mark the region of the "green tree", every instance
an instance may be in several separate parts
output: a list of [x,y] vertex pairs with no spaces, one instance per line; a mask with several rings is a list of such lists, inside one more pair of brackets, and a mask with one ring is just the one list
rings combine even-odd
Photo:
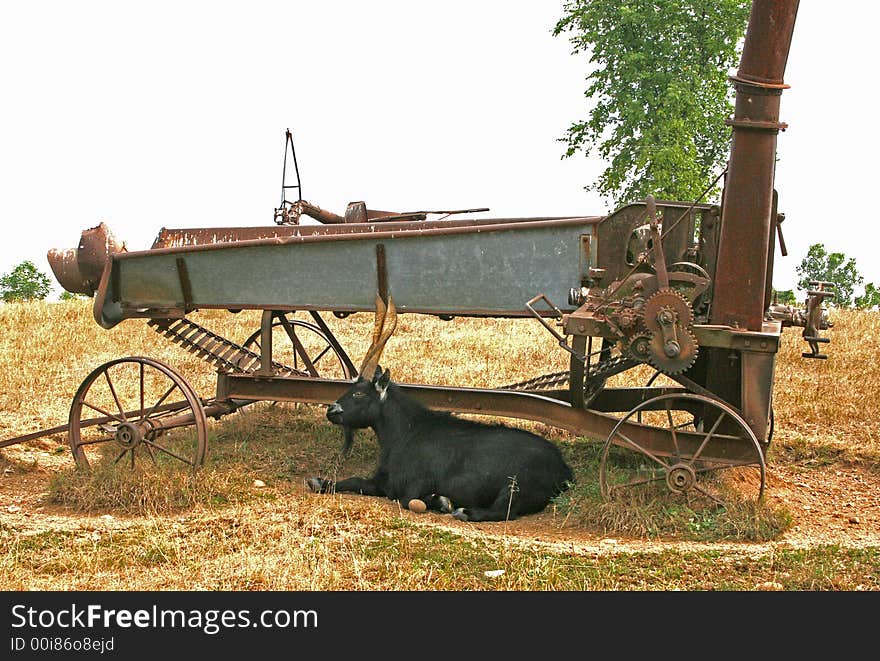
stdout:
[[814,281],[822,281],[834,283],[836,293],[835,297],[828,300],[841,307],[852,308],[854,288],[863,282],[863,278],[858,272],[855,260],[839,252],[828,253],[822,243],[810,245],[807,255],[796,268],[796,272],[799,277],[797,286],[801,290],[805,291],[812,288],[809,282]]
[[776,290],[774,287],[773,292],[773,300],[782,305],[792,305],[796,303],[796,298],[793,290]]
[[564,157],[570,157],[582,149],[585,155],[596,153],[609,164],[596,183],[585,188],[611,197],[617,205],[651,195],[661,199],[694,200],[711,185],[727,161],[731,133],[725,122],[732,112],[733,91],[727,79],[728,71],[736,66],[752,3],[747,0],[567,0],[552,34],[568,34],[574,54],[587,53],[594,68],[587,78],[586,97],[594,103],[587,120],[572,123],[562,141],[568,144]]
[[871,281],[865,285],[863,296],[856,297],[854,301],[855,307],[862,309],[872,309],[880,307],[880,290]]
[[45,299],[51,291],[51,280],[30,261],[26,260],[15,267],[9,272],[0,277],[0,295],[4,302],[38,300]]
[[79,294],[70,292],[65,290],[59,296],[59,300],[64,301],[72,301],[87,298],[83,295]]

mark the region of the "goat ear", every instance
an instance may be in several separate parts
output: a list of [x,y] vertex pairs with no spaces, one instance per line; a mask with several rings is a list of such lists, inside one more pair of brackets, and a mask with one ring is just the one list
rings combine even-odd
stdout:
[[383,373],[381,366],[377,365],[375,369],[375,371],[373,375],[372,380],[374,384],[378,383],[378,382],[381,377]]
[[382,370],[377,369],[377,375],[374,381],[375,387],[380,396],[380,400],[384,400],[390,381],[390,370],[385,370],[384,373],[378,373]]

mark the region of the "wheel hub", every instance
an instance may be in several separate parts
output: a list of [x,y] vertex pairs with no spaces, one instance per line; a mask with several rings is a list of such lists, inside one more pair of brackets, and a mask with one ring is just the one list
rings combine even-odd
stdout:
[[137,447],[143,439],[143,435],[139,427],[131,423],[126,422],[120,424],[116,429],[114,435],[115,440],[122,448],[131,449]]
[[696,481],[696,474],[690,465],[682,463],[677,463],[668,469],[666,477],[666,482],[669,489],[675,493],[683,493],[691,489]]

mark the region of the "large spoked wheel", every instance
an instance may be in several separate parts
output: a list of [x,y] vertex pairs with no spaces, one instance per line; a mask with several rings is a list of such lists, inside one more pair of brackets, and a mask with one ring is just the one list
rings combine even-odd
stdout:
[[93,461],[104,458],[116,464],[122,463],[134,468],[138,461],[147,461],[157,465],[166,462],[188,465],[194,472],[203,464],[207,445],[207,421],[201,401],[193,389],[175,370],[158,360],[142,357],[129,357],[106,362],[88,375],[74,396],[69,415],[69,443],[78,468],[88,469]]
[[762,499],[765,485],[765,464],[763,451],[752,430],[736,410],[721,401],[691,393],[676,393],[657,396],[639,404],[617,423],[605,442],[599,467],[600,489],[605,500],[628,499],[645,502],[666,492],[723,506],[730,506],[738,502],[756,503]]
[[[353,375],[341,352],[318,325],[294,318],[292,313],[276,316],[272,324],[272,353],[273,361],[286,365],[316,378],[351,379]],[[258,329],[244,341],[243,346],[257,353],[261,351],[261,331]]]

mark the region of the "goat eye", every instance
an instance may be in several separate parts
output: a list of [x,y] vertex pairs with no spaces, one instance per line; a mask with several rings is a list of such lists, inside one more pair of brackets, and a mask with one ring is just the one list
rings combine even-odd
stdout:
[[361,392],[355,392],[354,394],[353,392],[353,397],[357,399],[361,398],[365,396],[365,393]]

